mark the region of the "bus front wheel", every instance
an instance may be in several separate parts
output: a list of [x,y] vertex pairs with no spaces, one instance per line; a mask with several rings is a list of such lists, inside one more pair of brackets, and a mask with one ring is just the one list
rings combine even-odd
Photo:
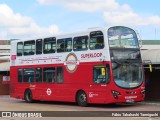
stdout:
[[24,96],[24,100],[28,103],[32,103],[33,101],[32,96],[32,92],[30,90],[26,90]]
[[83,107],[87,106],[87,96],[85,92],[83,91],[79,91],[76,98],[77,102],[79,106],[83,106]]

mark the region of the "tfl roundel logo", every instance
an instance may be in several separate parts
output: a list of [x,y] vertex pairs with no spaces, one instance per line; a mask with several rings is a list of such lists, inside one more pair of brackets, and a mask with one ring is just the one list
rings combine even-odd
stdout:
[[76,71],[77,67],[79,64],[79,62],[76,55],[73,53],[69,53],[71,54],[68,54],[64,63],[64,65],[65,65],[68,72],[70,73],[74,73]]

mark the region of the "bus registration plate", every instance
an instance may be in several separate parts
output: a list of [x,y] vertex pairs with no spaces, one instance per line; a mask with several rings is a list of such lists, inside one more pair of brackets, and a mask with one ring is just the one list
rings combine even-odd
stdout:
[[135,101],[133,99],[129,99],[125,101],[128,103],[133,103]]

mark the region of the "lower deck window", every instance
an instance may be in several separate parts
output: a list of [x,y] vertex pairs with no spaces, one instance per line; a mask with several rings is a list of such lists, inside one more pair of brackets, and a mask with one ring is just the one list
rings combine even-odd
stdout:
[[95,66],[93,69],[93,71],[94,83],[98,84],[107,83],[109,82],[109,67],[103,66]]
[[51,67],[52,68],[44,68],[43,75],[44,75],[44,79],[43,79],[45,83],[54,83],[55,81],[55,68]]
[[18,69],[18,81],[20,84],[23,80],[23,69]]
[[47,67],[43,68],[39,67],[37,68],[27,68],[23,69],[19,68],[17,74],[18,72],[18,82],[21,83],[21,82],[30,83],[34,82],[39,83],[55,83],[53,82],[59,83],[63,83],[64,81],[64,74],[63,67]]
[[63,83],[63,67],[57,67],[57,77],[56,82],[59,83]]
[[36,76],[35,74],[36,78],[36,82],[38,83],[41,83],[42,81],[42,68],[36,68]]
[[26,68],[28,69],[24,69],[24,82],[30,82],[28,83],[33,82],[34,82],[34,69],[30,68]]

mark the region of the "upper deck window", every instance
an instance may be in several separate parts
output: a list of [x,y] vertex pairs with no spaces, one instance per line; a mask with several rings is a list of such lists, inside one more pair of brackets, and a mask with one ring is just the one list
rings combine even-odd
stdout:
[[115,26],[117,27],[112,27],[108,29],[108,31],[109,43],[110,47],[115,48],[138,48],[138,41],[137,36],[134,30],[133,30],[129,28],[120,26]]
[[58,40],[57,41],[57,52],[65,52],[65,39],[60,39]]
[[95,32],[91,32],[90,35],[90,48],[91,50],[98,49],[103,49],[104,47],[104,37],[102,32],[100,31],[93,31]]
[[65,39],[65,47],[66,45],[65,51],[68,52],[72,51],[72,38],[69,38]]
[[68,52],[72,51],[72,38],[65,38],[63,39],[58,39],[57,42],[57,52]]
[[88,48],[88,36],[78,36],[80,37],[75,37],[73,41],[74,49],[74,51],[81,51],[89,49]]
[[35,53],[35,41],[33,40],[29,41],[25,41],[24,44],[24,55],[34,55]]
[[45,38],[44,41],[44,51],[43,49],[44,54],[53,53],[55,53],[56,49],[56,38],[54,37],[50,37],[52,38]]
[[36,39],[36,54],[42,54],[42,39],[38,39],[37,41]]
[[17,56],[22,56],[23,52],[23,42],[18,42],[17,45]]

